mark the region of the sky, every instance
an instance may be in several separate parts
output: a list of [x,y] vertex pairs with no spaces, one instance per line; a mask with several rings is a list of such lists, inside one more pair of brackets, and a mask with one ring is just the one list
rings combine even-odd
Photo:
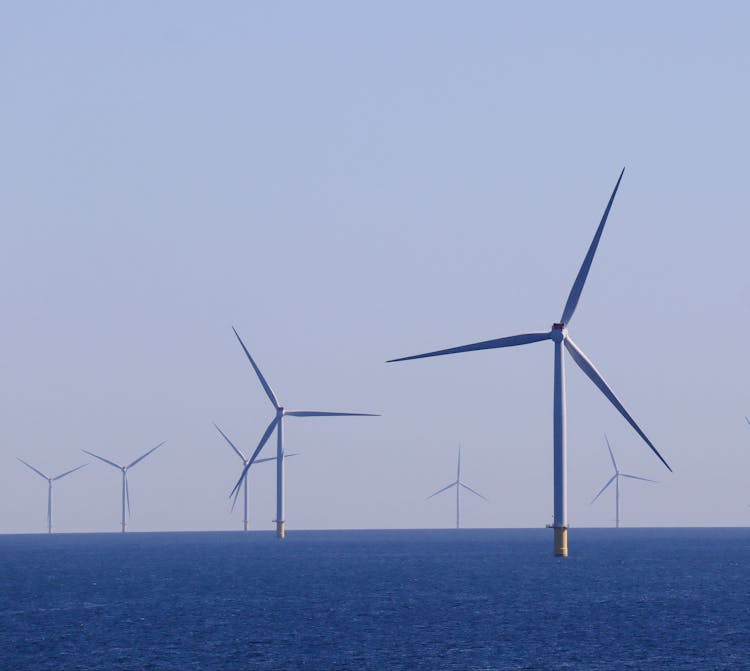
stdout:
[[[449,527],[455,522],[453,494],[424,499],[454,478],[458,444],[462,446],[464,480],[490,500],[464,497],[462,523],[474,527],[542,527],[552,516],[552,343],[396,364],[386,359],[549,327],[557,321],[619,172],[627,168],[570,331],[674,470],[671,475],[568,357],[567,363],[569,521],[573,527],[613,524],[613,492],[589,502],[612,474],[603,436],[607,434],[623,471],[660,481],[622,483],[623,525],[746,525],[750,520],[750,390],[747,383],[750,304],[748,203],[750,10],[745,2],[537,2],[54,3],[11,1],[0,4],[0,343],[0,533],[42,532],[46,521],[46,484],[17,461],[18,457],[53,476],[85,462],[90,465],[55,484],[55,529],[66,532],[117,531],[120,512],[119,472],[81,453],[81,448],[127,463],[163,440],[166,444],[130,471],[131,531],[238,529],[242,518],[227,499],[242,465],[212,426],[215,420],[244,451],[253,449],[274,412],[231,332],[235,326],[285,407],[383,413],[379,418],[287,419],[286,450],[301,453],[287,464],[287,530]],[[251,469],[251,525],[270,530],[275,514],[275,466],[263,463]]]

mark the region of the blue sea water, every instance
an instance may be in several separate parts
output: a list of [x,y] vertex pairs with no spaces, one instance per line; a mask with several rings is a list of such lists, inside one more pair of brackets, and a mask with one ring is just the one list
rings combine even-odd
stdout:
[[571,529],[571,556],[566,560],[551,557],[551,531],[541,530],[459,530],[290,532],[283,542],[266,532],[112,534],[0,536],[0,668],[5,669],[553,669],[750,669],[750,529]]

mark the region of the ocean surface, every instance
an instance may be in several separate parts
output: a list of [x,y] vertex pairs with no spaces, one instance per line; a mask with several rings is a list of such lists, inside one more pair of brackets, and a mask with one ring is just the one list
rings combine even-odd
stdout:
[[569,559],[552,558],[552,531],[542,530],[291,531],[283,542],[267,532],[0,535],[0,668],[8,669],[498,669],[750,669],[750,529],[571,529]]

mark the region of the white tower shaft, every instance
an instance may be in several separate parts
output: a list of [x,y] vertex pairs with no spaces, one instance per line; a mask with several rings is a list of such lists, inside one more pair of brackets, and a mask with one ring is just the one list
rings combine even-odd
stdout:
[[616,528],[620,528],[620,504],[619,479],[620,481],[619,473],[617,473],[615,481],[616,499]]
[[122,471],[122,495],[121,524],[121,532],[124,533],[126,532],[126,489],[127,485],[126,480],[126,472],[124,468]]
[[565,371],[562,344],[563,338],[554,341],[554,388],[553,411],[553,426],[554,514],[553,522],[554,534],[554,556],[568,557],[567,541],[567,531],[568,527],[567,514],[566,411],[565,386]]
[[248,517],[248,489],[247,476],[244,480],[243,488],[244,504],[244,509],[243,530],[248,531],[249,522]]
[[285,481],[285,464],[283,442],[283,418],[280,418],[277,426],[277,505],[276,522],[277,538],[285,538],[285,515],[284,502],[285,493],[284,489]]
[[47,517],[48,525],[48,533],[51,534],[52,532],[52,479],[48,479],[48,513]]

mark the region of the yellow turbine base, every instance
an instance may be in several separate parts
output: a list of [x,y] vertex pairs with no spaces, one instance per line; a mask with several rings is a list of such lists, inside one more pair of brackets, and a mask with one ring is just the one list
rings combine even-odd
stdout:
[[554,527],[554,552],[555,556],[564,557],[568,557],[568,551],[567,534],[568,530],[567,527]]
[[282,539],[285,538],[285,522],[283,521],[277,521],[276,523],[276,527],[277,537]]

